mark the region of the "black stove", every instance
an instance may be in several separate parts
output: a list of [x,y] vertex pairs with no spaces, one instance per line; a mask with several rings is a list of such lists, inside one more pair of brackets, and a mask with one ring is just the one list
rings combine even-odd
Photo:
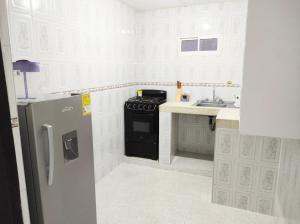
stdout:
[[126,102],[126,109],[130,110],[143,111],[153,111],[157,110],[159,105],[165,102],[165,100],[161,98],[151,98],[139,97],[135,97],[130,99]]
[[159,105],[166,102],[167,95],[166,91],[156,90],[139,90],[137,96],[126,101],[124,108],[125,114],[125,152],[126,156],[130,156],[153,159],[154,160],[158,160],[159,132]]

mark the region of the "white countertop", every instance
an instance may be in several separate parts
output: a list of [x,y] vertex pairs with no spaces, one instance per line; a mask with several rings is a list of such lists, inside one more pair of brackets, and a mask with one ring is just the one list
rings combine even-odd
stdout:
[[160,112],[180,113],[181,114],[191,114],[209,116],[216,116],[217,122],[217,128],[231,128],[238,129],[239,127],[240,113],[240,109],[238,108],[226,108],[208,107],[204,107],[194,106],[195,102],[168,102],[161,105],[160,106]]

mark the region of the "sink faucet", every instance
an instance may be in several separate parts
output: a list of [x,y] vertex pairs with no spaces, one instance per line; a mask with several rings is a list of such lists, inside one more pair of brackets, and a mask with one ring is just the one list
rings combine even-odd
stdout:
[[213,85],[213,101],[216,101],[216,94],[215,93],[216,85]]

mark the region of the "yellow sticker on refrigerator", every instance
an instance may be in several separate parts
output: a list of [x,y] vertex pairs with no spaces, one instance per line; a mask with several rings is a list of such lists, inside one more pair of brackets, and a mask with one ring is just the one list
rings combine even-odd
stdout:
[[91,115],[91,97],[90,93],[86,93],[88,94],[83,94],[82,97],[82,108],[83,116],[87,116]]

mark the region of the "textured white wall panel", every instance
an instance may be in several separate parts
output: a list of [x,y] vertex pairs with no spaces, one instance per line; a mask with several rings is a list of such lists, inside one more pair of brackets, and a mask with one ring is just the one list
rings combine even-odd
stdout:
[[[245,37],[247,9],[247,1],[238,1],[234,2],[227,2],[207,4],[202,4],[194,6],[182,7],[167,9],[154,10],[137,13],[137,55],[138,59],[137,72],[137,81],[160,82],[174,82],[177,80],[194,83],[199,82],[224,82],[231,80],[235,83],[241,84],[242,80],[243,57]],[[206,37],[210,35],[220,38],[219,51],[217,54],[200,54],[185,56],[180,55],[178,50],[180,38],[197,37]],[[210,97],[212,93],[211,88],[185,87],[184,90],[192,95],[193,100]],[[217,89],[217,95],[226,99],[232,100],[234,94],[239,94],[239,89],[227,88]]]
[[[214,174],[213,181],[214,182],[213,189],[213,202],[227,205],[270,215],[274,215],[274,204],[276,196],[277,180],[279,166],[279,159],[281,151],[285,149],[286,146],[282,144],[282,139],[263,137],[240,135],[238,130],[232,129],[220,129],[217,129],[216,137]],[[230,202],[224,202],[229,191],[233,198]],[[220,189],[227,189],[226,193],[220,193]]]
[[280,224],[296,224],[300,223],[300,186],[300,140],[293,140],[283,139],[283,150],[281,154],[280,163],[279,173],[278,178],[278,186],[276,192],[275,211],[275,215],[280,218]]
[[[123,3],[117,0],[92,0],[88,1],[70,0],[9,0],[9,19],[12,48],[12,60],[26,59],[41,63],[41,73],[28,74],[29,93],[32,98],[55,92],[61,92],[107,86],[129,83],[135,81],[135,16],[135,11]],[[109,172],[120,163],[120,158],[124,150],[124,138],[123,105],[126,99],[132,96],[133,92],[131,87],[124,87],[102,92],[96,92],[92,94],[93,110],[93,125],[96,177],[96,181]],[[23,77],[14,75],[17,97],[24,97]]]

